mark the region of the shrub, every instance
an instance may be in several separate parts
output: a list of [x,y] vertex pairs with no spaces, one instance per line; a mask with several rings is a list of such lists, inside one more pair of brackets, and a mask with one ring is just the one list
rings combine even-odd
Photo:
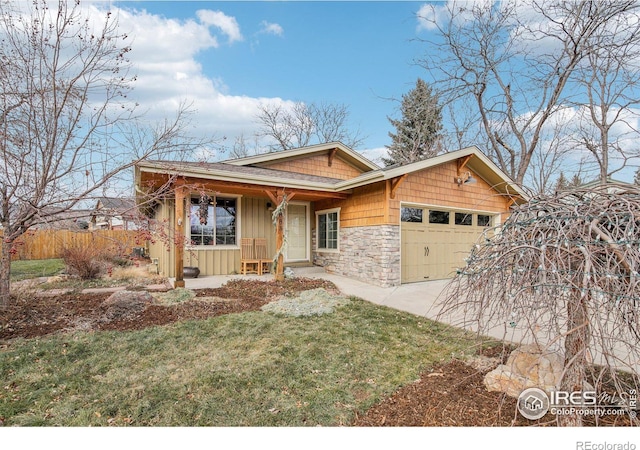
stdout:
[[62,256],[68,271],[71,275],[75,275],[85,280],[90,279],[94,279],[100,276],[103,267],[101,251],[93,246],[84,246],[75,244],[64,249]]

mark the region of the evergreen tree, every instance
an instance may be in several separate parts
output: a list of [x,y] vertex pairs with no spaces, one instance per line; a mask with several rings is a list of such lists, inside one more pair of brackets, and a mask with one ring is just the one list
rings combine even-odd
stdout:
[[570,180],[565,176],[564,172],[560,172],[560,174],[556,182],[555,190],[556,194],[566,190],[580,187],[583,183],[582,177],[577,172],[572,176]]
[[401,110],[402,116],[400,120],[387,118],[396,129],[395,133],[388,133],[392,140],[391,145],[386,146],[388,150],[388,158],[383,158],[383,162],[388,166],[396,164],[406,164],[432,157],[438,154],[441,150],[440,132],[442,128],[442,109],[439,105],[437,96],[433,94],[432,89],[422,79],[418,78],[415,87],[402,97]]
[[556,184],[555,189],[556,193],[563,191],[567,189],[569,185],[569,182],[566,177],[564,173],[565,172],[560,172],[560,174],[556,182]]

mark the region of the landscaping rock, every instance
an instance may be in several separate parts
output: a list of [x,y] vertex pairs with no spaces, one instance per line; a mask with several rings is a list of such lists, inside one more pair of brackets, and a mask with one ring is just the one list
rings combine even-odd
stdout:
[[532,387],[537,387],[548,393],[559,388],[563,371],[564,358],[562,354],[545,349],[537,345],[525,345],[513,351],[506,362],[487,374],[484,379],[484,383],[489,391],[503,392],[512,397],[517,398],[523,390]]
[[100,320],[103,324],[119,320],[131,320],[137,318],[150,305],[157,302],[150,293],[143,291],[132,291],[122,290],[114,293],[99,305],[104,312]]
[[65,274],[61,275],[59,275],[51,276],[46,279],[46,283],[59,283],[67,281],[69,278],[69,276]]

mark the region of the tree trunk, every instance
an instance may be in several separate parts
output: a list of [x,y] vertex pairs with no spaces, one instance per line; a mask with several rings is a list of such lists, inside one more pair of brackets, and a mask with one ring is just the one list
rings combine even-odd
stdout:
[[[589,345],[589,330],[587,310],[587,293],[582,293],[580,290],[574,289],[567,305],[567,327],[568,333],[565,340],[565,370],[561,385],[561,390],[569,392],[583,392],[586,379],[587,354]],[[575,413],[571,415],[562,415],[558,417],[558,423],[562,426],[583,426],[582,415]],[[575,405],[577,409],[580,405]]]
[[11,256],[12,242],[7,239],[2,239],[0,262],[0,310],[5,309],[9,306],[10,300],[10,283],[11,261]]

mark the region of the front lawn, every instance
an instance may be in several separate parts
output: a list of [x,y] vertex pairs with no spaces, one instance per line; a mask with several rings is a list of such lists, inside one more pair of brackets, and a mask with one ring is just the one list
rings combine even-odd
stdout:
[[45,260],[20,260],[11,262],[11,281],[19,281],[32,278],[53,276],[63,271],[65,267],[65,262],[61,259],[47,259]]
[[403,386],[413,382],[425,368],[460,355],[472,347],[472,340],[455,329],[409,314],[354,299],[339,308],[334,313],[310,317],[282,316],[260,311],[229,314],[204,320],[182,322],[135,331],[101,331],[58,334],[38,339],[14,340],[0,350],[0,419],[5,425],[76,426],[100,425],[175,426],[333,426],[350,424],[357,412],[362,413]]

